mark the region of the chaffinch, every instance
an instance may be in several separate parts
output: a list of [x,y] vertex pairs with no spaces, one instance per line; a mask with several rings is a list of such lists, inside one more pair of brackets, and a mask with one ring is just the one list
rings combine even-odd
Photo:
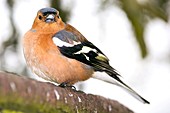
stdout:
[[[64,86],[68,86],[73,84],[79,81],[83,81],[88,79],[92,77],[120,86],[126,90],[132,95],[142,102],[149,104],[149,102],[142,97],[131,88],[122,81],[120,75],[113,67],[109,65],[109,60],[106,55],[93,44],[86,39],[79,31],[72,26],[63,22],[59,15],[59,11],[53,8],[44,8],[39,10],[33,24],[31,29],[25,34],[23,41],[23,46],[24,54],[27,64],[35,74],[47,80],[55,82],[59,84],[64,87]],[[108,76],[96,74],[96,72],[105,72]]]

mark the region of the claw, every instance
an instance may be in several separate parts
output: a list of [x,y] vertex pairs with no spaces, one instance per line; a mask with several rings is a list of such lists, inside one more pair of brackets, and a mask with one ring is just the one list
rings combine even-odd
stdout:
[[69,83],[64,82],[59,85],[59,86],[63,88],[69,87],[70,88],[76,90],[76,87],[72,85],[67,84]]

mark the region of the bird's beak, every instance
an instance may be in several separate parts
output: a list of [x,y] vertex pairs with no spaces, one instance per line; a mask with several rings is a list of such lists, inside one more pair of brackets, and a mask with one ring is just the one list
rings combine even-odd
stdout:
[[50,22],[54,22],[55,20],[55,15],[54,14],[50,14],[46,16],[45,22],[50,23]]

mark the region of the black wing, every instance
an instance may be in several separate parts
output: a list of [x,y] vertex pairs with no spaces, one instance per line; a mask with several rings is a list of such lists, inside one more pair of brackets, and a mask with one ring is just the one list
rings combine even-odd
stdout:
[[[70,32],[65,30],[62,30],[55,34],[53,38],[56,38],[65,43],[71,44],[69,45],[71,46],[63,45],[65,44],[59,46],[57,45],[60,50],[61,53],[66,56],[70,58],[75,59],[81,62],[91,66],[93,67],[95,71],[104,71],[111,74],[113,76],[114,73],[115,77],[113,78],[117,78],[116,75],[119,75],[114,68],[112,68],[109,64],[109,60],[97,47],[87,40],[82,42],[79,40],[78,39],[76,35]],[[76,44],[73,43],[75,42]]]
[[[81,62],[91,66],[93,67],[95,71],[106,71],[107,73],[111,73],[117,75],[119,75],[114,68],[112,68],[109,64],[109,59],[94,45],[91,42],[87,41],[83,41],[83,42],[78,39],[76,35],[70,32],[65,30],[62,30],[55,34],[53,38],[56,38],[65,43],[71,44],[68,46],[63,44],[61,47],[61,45],[59,46],[57,45],[60,50],[61,53],[66,56],[70,58],[75,59]],[[116,78],[118,77],[113,77]]]

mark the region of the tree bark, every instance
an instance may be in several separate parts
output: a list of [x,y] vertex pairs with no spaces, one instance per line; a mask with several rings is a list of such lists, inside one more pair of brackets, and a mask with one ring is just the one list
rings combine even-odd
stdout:
[[27,77],[21,76],[15,74],[4,72],[0,72],[0,113],[6,111],[10,112],[29,113],[133,113],[133,111],[132,111],[118,102],[114,100],[107,99],[103,97],[95,95],[89,94],[87,94],[81,91],[77,91],[69,88],[62,88],[52,84],[51,83],[41,82],[31,79]]

